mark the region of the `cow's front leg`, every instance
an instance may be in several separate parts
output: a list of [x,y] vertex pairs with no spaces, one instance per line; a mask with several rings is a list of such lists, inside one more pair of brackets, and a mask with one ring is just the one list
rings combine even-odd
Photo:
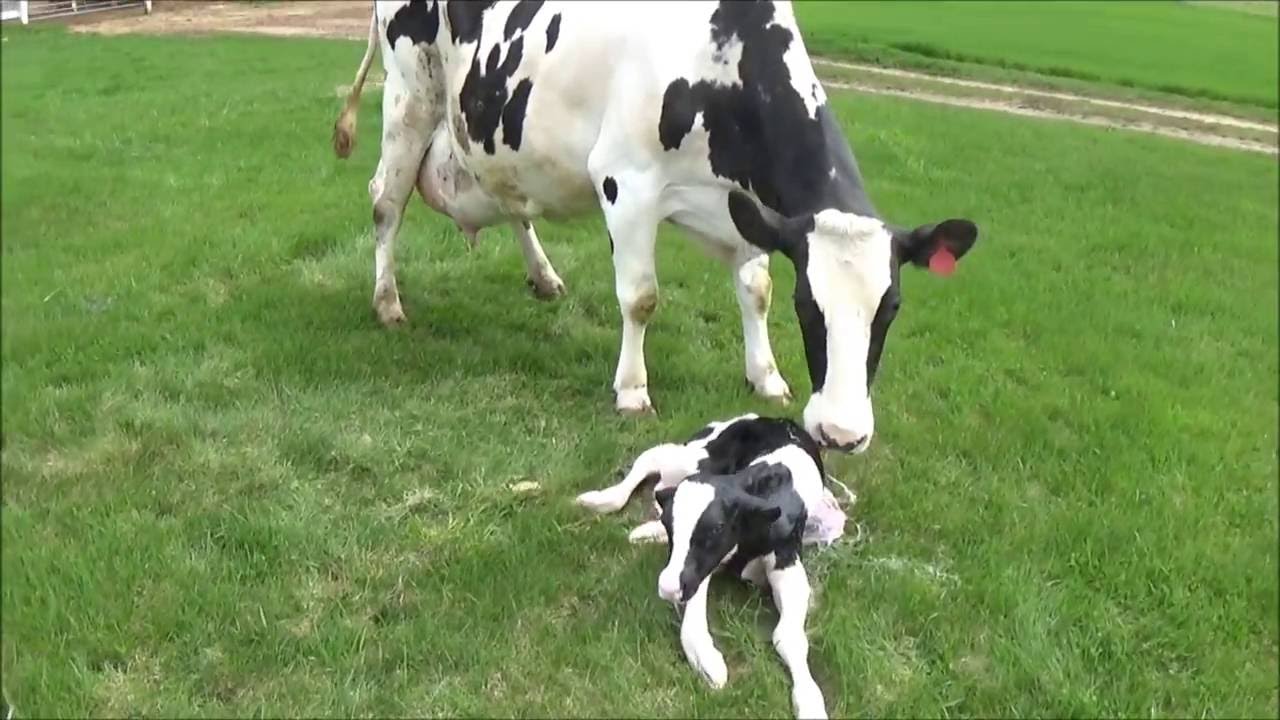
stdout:
[[625,178],[604,175],[597,185],[608,228],[614,247],[615,290],[622,316],[622,336],[620,352],[614,383],[617,410],[626,414],[644,414],[653,412],[647,386],[647,372],[644,355],[644,343],[646,328],[657,307],[658,293],[655,265],[655,249],[658,218],[655,194],[641,181],[628,182]]
[[565,286],[548,259],[529,221],[518,221],[511,224],[520,244],[526,265],[527,276],[526,281],[537,299],[549,300],[565,295]]
[[808,663],[808,643],[805,626],[811,591],[804,568],[798,558],[785,568],[770,567],[767,575],[779,614],[779,620],[773,634],[773,645],[792,675],[792,693],[793,705],[797,718],[827,718],[823,694],[811,674]]
[[762,253],[739,261],[734,269],[734,284],[741,312],[745,355],[745,366],[746,378],[757,394],[786,404],[791,400],[791,392],[788,385],[778,371],[768,332],[767,318],[771,302],[772,285],[769,270],[769,256]]

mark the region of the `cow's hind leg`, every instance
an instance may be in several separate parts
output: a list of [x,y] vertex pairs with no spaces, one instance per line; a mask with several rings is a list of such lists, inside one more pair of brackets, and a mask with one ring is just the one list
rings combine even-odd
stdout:
[[429,77],[405,79],[396,63],[388,63],[383,96],[383,128],[380,159],[374,175],[369,184],[375,234],[375,281],[373,308],[382,325],[393,326],[405,320],[396,280],[394,248],[408,200],[412,193],[434,127],[440,116],[440,109],[433,106]]
[[565,295],[565,286],[548,259],[529,220],[510,223],[520,243],[526,265],[527,275],[526,281],[535,296],[540,299],[548,300]]
[[772,282],[769,272],[769,255],[759,254],[752,257],[740,258],[734,264],[734,285],[741,312],[745,355],[745,368],[747,380],[756,393],[764,397],[786,403],[791,399],[790,389],[778,370],[768,333],[767,318],[771,303]]

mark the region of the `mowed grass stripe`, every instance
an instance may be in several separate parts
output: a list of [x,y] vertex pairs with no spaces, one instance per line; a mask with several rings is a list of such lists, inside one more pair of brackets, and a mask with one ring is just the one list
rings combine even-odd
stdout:
[[816,53],[943,69],[936,61],[956,61],[1257,106],[1274,110],[1277,105],[1277,18],[1273,15],[1244,13],[1203,4],[1157,1],[1113,2],[933,2],[824,2],[801,0],[794,5],[809,49]]
[[[356,157],[338,163],[328,147],[336,83],[345,82],[360,53],[355,43],[255,38],[103,38],[6,29],[3,59],[3,325],[3,654],[6,694],[23,715],[712,715],[789,713],[788,681],[770,646],[772,603],[730,582],[717,584],[711,621],[731,669],[728,689],[709,693],[681,659],[674,615],[653,589],[663,552],[625,543],[643,503],[612,519],[588,518],[569,503],[575,492],[603,485],[643,448],[734,412],[771,410],[742,387],[739,319],[728,273],[670,230],[660,241],[661,306],[647,345],[657,420],[616,418],[609,391],[619,335],[607,242],[598,218],[538,227],[571,296],[552,305],[528,297],[518,249],[505,230],[489,231],[473,253],[453,228],[414,200],[400,243],[400,278],[411,325],[396,333],[378,329],[368,310],[373,270],[366,183],[376,161],[378,102],[366,97]],[[864,543],[813,554],[812,664],[836,715],[1276,715],[1277,168],[1274,160],[1140,136],[871,97],[835,97],[879,207],[903,223],[966,215],[982,225],[981,243],[950,281],[911,272],[877,385],[878,435],[872,451],[831,468],[859,491]],[[789,302],[793,273],[778,259],[772,329],[782,370],[803,399],[808,382]],[[509,484],[535,479],[542,492],[519,498]]]

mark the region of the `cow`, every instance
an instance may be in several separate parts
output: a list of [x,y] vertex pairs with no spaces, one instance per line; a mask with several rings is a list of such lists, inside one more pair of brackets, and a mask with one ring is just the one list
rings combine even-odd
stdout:
[[870,202],[854,155],[816,77],[789,2],[605,2],[398,0],[375,4],[366,50],[332,136],[336,155],[346,158],[352,152],[360,93],[376,47],[385,67],[380,160],[369,184],[376,244],[373,306],[382,324],[404,321],[394,267],[394,247],[407,201],[416,187],[429,206],[453,219],[471,241],[482,227],[510,225],[523,248],[529,282],[539,296],[553,297],[565,291],[531,224],[536,218],[567,218],[600,209],[607,228],[623,331],[613,385],[618,412],[653,413],[643,346],[647,327],[659,303],[654,246],[660,222],[676,225],[731,270],[742,321],[746,380],[757,393],[786,404],[792,394],[778,369],[766,326],[772,293],[769,258],[780,253],[796,268],[794,300],[812,391],[803,412],[804,428],[826,448],[865,452],[875,429],[870,389],[901,300],[900,268],[907,264],[947,276],[977,241],[977,225],[963,218],[908,228],[886,223]]
[[642,481],[652,481],[659,518],[642,524],[630,532],[632,542],[667,542],[668,560],[658,577],[658,597],[684,608],[679,637],[688,663],[715,689],[727,683],[727,667],[708,630],[706,605],[711,574],[721,567],[730,574],[771,590],[780,615],[772,642],[792,674],[792,704],[798,717],[826,717],[823,694],[810,673],[805,625],[810,594],[809,582],[801,561],[803,545],[832,542],[842,535],[846,516],[822,482],[825,475],[821,453],[815,441],[791,419],[759,416],[753,413],[705,425],[683,444],[661,444],[643,452],[618,484],[578,495],[577,503],[602,513],[619,510]]

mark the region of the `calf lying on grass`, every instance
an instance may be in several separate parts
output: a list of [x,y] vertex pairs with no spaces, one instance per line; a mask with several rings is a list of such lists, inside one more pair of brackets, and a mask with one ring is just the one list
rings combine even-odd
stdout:
[[792,421],[748,415],[706,426],[683,445],[663,444],[642,453],[626,476],[612,488],[580,494],[577,503],[603,513],[619,510],[641,483],[653,479],[660,519],[647,522],[631,531],[632,542],[668,541],[669,559],[658,580],[659,596],[675,604],[685,604],[680,634],[685,657],[717,689],[727,682],[727,667],[709,632],[705,614],[710,575],[720,567],[759,586],[770,586],[780,615],[772,640],[793,678],[793,706],[798,717],[826,717],[823,697],[807,666],[808,643],[804,627],[811,591],[801,560],[802,546],[809,542],[832,542],[842,534],[845,516],[823,484],[824,470],[818,446],[806,432]]

